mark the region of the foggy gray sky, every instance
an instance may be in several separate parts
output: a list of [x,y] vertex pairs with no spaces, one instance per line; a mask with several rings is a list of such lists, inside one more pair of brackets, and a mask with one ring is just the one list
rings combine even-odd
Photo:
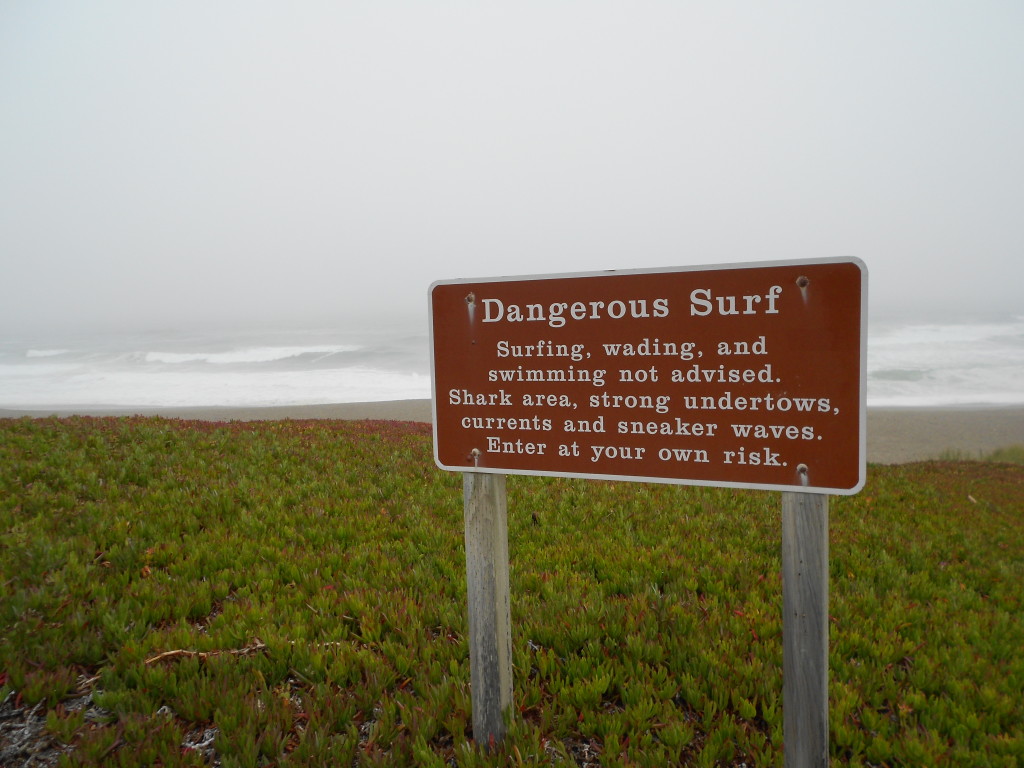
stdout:
[[332,323],[363,314],[425,316],[428,285],[438,279],[853,255],[868,263],[873,315],[1024,311],[1024,4],[1017,2],[542,2],[7,2],[0,3],[0,335],[63,328]]

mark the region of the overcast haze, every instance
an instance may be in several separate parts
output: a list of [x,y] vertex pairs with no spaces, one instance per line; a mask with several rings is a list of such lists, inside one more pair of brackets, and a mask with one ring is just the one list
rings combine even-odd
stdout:
[[327,324],[386,315],[425,318],[427,287],[436,279],[857,255],[870,267],[871,312],[878,316],[1024,312],[1024,4],[1015,1],[958,3],[480,2],[0,2],[0,335],[64,329]]

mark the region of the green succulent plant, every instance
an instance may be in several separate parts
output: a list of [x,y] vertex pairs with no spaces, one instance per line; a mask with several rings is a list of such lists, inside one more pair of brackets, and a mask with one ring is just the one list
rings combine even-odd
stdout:
[[[780,517],[778,496],[767,492],[513,476],[508,483],[515,696],[506,740],[493,748],[472,743],[461,478],[435,469],[428,427],[411,423],[307,421],[209,423],[147,418],[0,419],[0,701],[9,713],[36,711],[46,720],[40,738],[61,747],[63,765],[460,765],[782,765]],[[831,502],[830,713],[832,760],[849,765],[1015,765],[1024,759],[1024,661],[1024,468],[1010,462],[944,461],[871,468],[863,492]]]

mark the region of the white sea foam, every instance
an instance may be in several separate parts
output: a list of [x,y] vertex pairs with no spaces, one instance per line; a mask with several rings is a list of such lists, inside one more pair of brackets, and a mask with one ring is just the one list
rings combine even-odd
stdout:
[[429,397],[429,376],[415,373],[400,373],[368,369],[329,369],[308,371],[240,372],[205,372],[85,371],[66,376],[42,389],[29,379],[7,379],[1,392],[0,405],[19,408],[33,408],[53,406],[128,406],[165,407],[220,405],[227,406],[265,406],[417,399]]
[[1015,318],[1003,323],[909,325],[872,329],[868,343],[868,403],[879,406],[912,406],[988,404],[997,405],[1024,404],[1024,318]]
[[358,351],[361,347],[357,345],[326,345],[322,346],[301,346],[279,347],[272,346],[244,348],[218,352],[168,352],[156,351],[143,353],[144,362],[155,363],[176,364],[196,362],[215,364],[231,364],[264,363],[309,355],[319,360],[331,355],[349,352]]
[[311,331],[304,333],[245,334],[240,336],[167,334],[85,340],[74,346],[19,345],[0,340],[0,407],[23,408],[109,406],[256,406],[392,400],[430,397],[425,335],[358,334],[334,331]]
[[[302,334],[247,334],[241,337],[164,335],[118,339],[106,338],[71,344],[64,340],[25,344],[0,339],[0,408],[30,408],[90,406],[246,406],[352,402],[427,398],[431,395],[426,336],[422,333],[398,334],[313,331]],[[1024,405],[1024,318],[1012,318],[1002,323],[918,324],[873,327],[869,330],[867,372],[869,406]]]
[[53,357],[63,355],[69,353],[71,349],[44,349],[42,350],[30,349],[25,352],[25,356],[28,358],[38,358]]

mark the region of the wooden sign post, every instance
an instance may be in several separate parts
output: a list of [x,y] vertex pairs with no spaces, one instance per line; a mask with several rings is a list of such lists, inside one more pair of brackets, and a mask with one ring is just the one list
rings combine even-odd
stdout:
[[858,493],[866,479],[866,268],[855,258],[437,282],[430,289],[432,387],[435,461],[441,469],[465,472],[466,543],[475,739],[489,743],[502,737],[504,712],[512,698],[505,474],[558,476],[764,489],[783,491],[784,646],[784,722],[787,766],[819,765],[827,753],[827,495]]
[[507,508],[504,475],[467,472],[463,474],[464,492],[465,535],[473,730],[475,741],[484,744],[500,742],[505,734],[504,718],[512,699],[512,666]]
[[782,496],[783,651],[783,730],[785,749],[785,767],[790,768],[819,768],[828,764],[828,495],[806,494],[785,492]]

